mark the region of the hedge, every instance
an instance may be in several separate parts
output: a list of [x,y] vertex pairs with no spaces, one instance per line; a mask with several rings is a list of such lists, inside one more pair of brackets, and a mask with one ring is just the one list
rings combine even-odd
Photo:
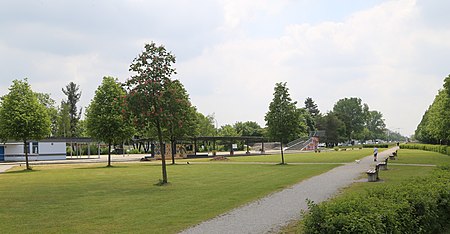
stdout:
[[305,215],[303,229],[305,233],[438,233],[444,229],[450,219],[450,166],[446,166],[435,170],[431,176],[413,179],[400,185],[379,187],[368,189],[366,193],[361,193],[319,204],[309,203],[309,213]]
[[402,149],[416,149],[420,150],[431,151],[440,153],[448,155],[450,155],[450,146],[445,145],[441,145],[423,144],[404,144],[400,145],[401,150]]

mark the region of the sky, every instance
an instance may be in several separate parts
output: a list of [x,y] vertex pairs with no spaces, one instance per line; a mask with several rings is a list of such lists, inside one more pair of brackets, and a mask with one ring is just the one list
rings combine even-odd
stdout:
[[255,121],[264,126],[264,117],[272,100],[275,83],[286,82],[292,99],[302,108],[307,97],[312,97],[322,113],[330,111],[338,100],[343,98],[358,97],[373,110],[381,111],[388,128],[408,136],[413,134],[424,113],[443,84],[443,80],[450,72],[447,61],[450,56],[450,0],[397,0],[393,1],[371,0],[244,0],[85,0],[75,1],[53,0],[0,0],[0,96],[6,95],[13,80],[27,78],[35,92],[49,93],[58,103],[65,97],[61,90],[70,82],[78,84],[82,92],[80,107],[88,106],[104,76],[112,76],[123,82],[133,75],[128,70],[133,59],[142,52],[145,44],[152,42],[163,45],[176,56],[177,74],[172,78],[181,80],[189,94],[193,105],[204,115],[214,114],[218,126],[244,121]]

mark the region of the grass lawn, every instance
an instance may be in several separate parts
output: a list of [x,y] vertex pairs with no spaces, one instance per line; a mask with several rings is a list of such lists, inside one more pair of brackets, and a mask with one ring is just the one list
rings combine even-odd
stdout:
[[[378,187],[395,186],[403,182],[408,180],[412,177],[425,176],[430,174],[436,167],[405,165],[393,165],[388,164],[388,170],[383,170],[379,172],[380,181],[375,183],[362,182],[358,183],[354,183],[350,186],[342,190],[339,196],[333,199],[345,199],[346,196],[351,196],[357,193],[366,193],[368,188]],[[398,151],[399,153],[399,160],[391,161],[392,163],[419,164],[428,164],[439,165],[450,164],[450,156],[445,155],[434,152],[417,150],[402,149]],[[285,228],[282,233],[303,233],[301,221]],[[444,233],[450,233],[450,225],[448,231]],[[363,177],[368,178],[365,174]]]
[[398,160],[392,161],[392,163],[411,164],[430,164],[437,165],[450,164],[450,156],[442,154],[435,152],[418,150],[406,149],[402,149],[398,151]]
[[160,165],[142,163],[116,163],[114,167],[107,168],[100,164],[84,165],[61,165],[35,166],[34,171],[28,172],[22,171],[18,168],[0,175],[0,216],[2,233],[174,233],[260,197],[331,169],[337,165],[252,165],[210,164],[173,165],[168,167],[169,186],[154,186],[160,176],[161,170]]
[[[320,153],[309,152],[292,154],[284,154],[286,164],[287,163],[344,163],[351,162],[357,159],[359,159],[372,154],[373,149],[354,149],[356,150],[338,151],[324,151]],[[280,154],[276,155],[250,156],[227,157],[233,162],[272,162],[276,163],[281,162],[281,155]],[[387,149],[379,149],[382,151]]]

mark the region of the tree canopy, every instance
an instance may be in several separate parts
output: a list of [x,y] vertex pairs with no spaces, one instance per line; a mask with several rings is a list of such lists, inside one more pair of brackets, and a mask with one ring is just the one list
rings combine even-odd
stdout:
[[333,109],[333,113],[344,123],[345,127],[345,135],[347,138],[347,140],[351,140],[351,139],[362,131],[364,127],[365,116],[364,116],[362,103],[360,98],[351,97],[353,98],[347,98],[341,99],[334,105]]
[[[162,162],[162,177],[161,184],[168,184],[165,158],[164,139],[170,139],[167,129],[171,129],[171,123],[176,123],[181,117],[175,116],[171,110],[171,106],[178,105],[177,100],[172,95],[168,94],[173,86],[171,76],[176,73],[172,66],[175,62],[175,57],[172,53],[167,51],[163,45],[158,46],[153,42],[149,44],[145,44],[144,49],[133,61],[129,70],[135,74],[127,80],[125,84],[128,90],[127,100],[128,104],[128,108],[133,116],[135,125],[139,128],[155,129],[158,137],[159,144],[161,148]],[[184,115],[188,113],[177,113],[180,115]]]
[[276,83],[274,90],[273,99],[269,106],[269,111],[266,113],[265,118],[267,129],[268,135],[272,138],[281,141],[281,148],[282,164],[284,164],[283,144],[295,139],[301,134],[300,115],[298,109],[297,111],[296,102],[291,99],[286,83],[279,82],[281,83]]
[[[51,123],[48,112],[45,106],[38,99],[37,95],[32,90],[26,78],[25,80],[14,80],[13,83],[9,89],[9,93],[1,98],[0,113],[0,127],[3,140],[9,140],[9,139],[23,142],[25,147],[28,140],[39,140],[50,135],[51,131]],[[27,169],[31,169],[28,162],[28,151],[25,150],[26,165]]]
[[439,91],[433,102],[425,113],[415,132],[415,138],[425,143],[450,144],[450,75],[444,79],[443,89]]
[[114,77],[104,77],[101,85],[97,89],[94,97],[86,111],[86,125],[88,134],[95,139],[102,141],[108,144],[108,166],[111,166],[111,145],[120,143],[132,137],[134,132],[130,118],[125,114],[126,110],[123,102],[126,94],[122,87]]
[[66,87],[62,89],[62,92],[67,96],[67,100],[63,101],[64,104],[68,106],[69,115],[70,121],[70,131],[66,131],[67,135],[67,136],[74,137],[78,136],[77,126],[80,119],[81,117],[82,109],[81,107],[78,113],[77,103],[79,102],[81,95],[81,91],[79,90],[79,86],[72,82],[70,82]]

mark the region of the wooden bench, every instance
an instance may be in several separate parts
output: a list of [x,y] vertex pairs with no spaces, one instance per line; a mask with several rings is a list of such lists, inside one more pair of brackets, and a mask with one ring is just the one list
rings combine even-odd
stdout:
[[382,162],[378,163],[379,169],[382,170],[387,170],[388,168],[387,169],[388,159],[390,158],[387,158],[383,161],[385,162]]
[[392,160],[396,160],[397,158],[397,149],[396,151],[391,154],[393,155],[389,155],[389,159]]
[[379,180],[378,174],[379,170],[379,166],[378,164],[376,165],[374,170],[369,170],[366,172],[368,176],[368,182],[375,182]]

